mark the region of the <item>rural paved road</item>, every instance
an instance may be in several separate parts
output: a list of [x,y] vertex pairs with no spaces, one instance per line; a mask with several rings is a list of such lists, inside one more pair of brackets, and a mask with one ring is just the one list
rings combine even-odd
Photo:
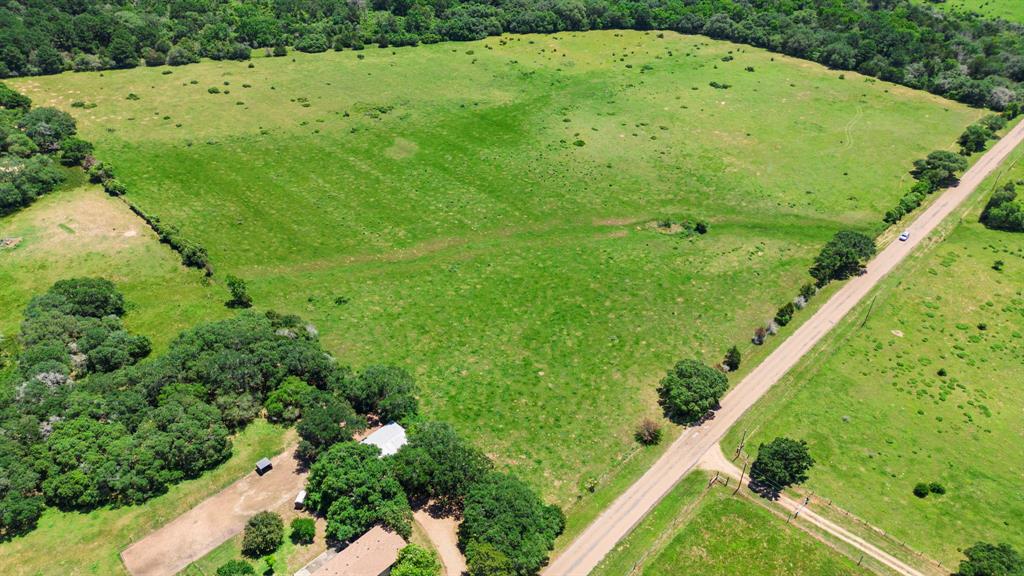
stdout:
[[868,265],[866,274],[850,280],[808,320],[767,357],[724,397],[715,418],[701,425],[687,429],[646,472],[617,499],[543,571],[544,576],[586,576],[700,460],[707,451],[718,444],[732,425],[785,374],[901,261],[946,217],[954,211],[1024,138],[1024,122],[1020,122],[963,175],[959,185],[946,190],[906,228],[911,235],[907,242],[894,242],[881,251]]

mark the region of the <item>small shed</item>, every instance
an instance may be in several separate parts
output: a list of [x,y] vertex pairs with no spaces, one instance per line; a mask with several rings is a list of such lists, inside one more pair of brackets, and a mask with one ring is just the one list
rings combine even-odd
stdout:
[[304,504],[307,494],[306,490],[300,490],[297,495],[294,502],[294,508],[298,510],[303,508]]
[[397,453],[399,449],[407,443],[407,439],[405,429],[399,424],[392,422],[382,427],[363,439],[361,443],[377,446],[381,451],[381,456],[388,456]]
[[272,469],[273,467],[272,463],[268,458],[264,457],[257,462],[255,469],[257,473],[261,476]]

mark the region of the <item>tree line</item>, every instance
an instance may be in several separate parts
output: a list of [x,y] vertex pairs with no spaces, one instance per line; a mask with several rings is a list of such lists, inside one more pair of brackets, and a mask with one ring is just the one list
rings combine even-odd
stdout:
[[39,197],[53,191],[65,178],[65,172],[60,166],[77,166],[89,161],[92,151],[92,145],[76,136],[77,127],[73,118],[65,112],[49,107],[32,107],[32,100],[0,82],[0,216],[11,213],[32,203]]
[[1001,20],[945,11],[911,0],[813,0],[806,2],[707,0],[500,0],[485,2],[458,0],[373,0],[364,3],[339,0],[262,0],[242,3],[223,0],[154,0],[146,3],[88,0],[70,3],[41,0],[18,0],[0,9],[0,77],[128,67],[189,64],[205,57],[216,59],[247,59],[254,48],[265,48],[283,56],[286,45],[305,52],[362,48],[366,44],[401,46],[450,40],[476,40],[503,33],[545,33],[607,29],[670,30],[748,44],[929,91],[964,103],[1001,110],[1020,101],[1024,90],[1024,27]]

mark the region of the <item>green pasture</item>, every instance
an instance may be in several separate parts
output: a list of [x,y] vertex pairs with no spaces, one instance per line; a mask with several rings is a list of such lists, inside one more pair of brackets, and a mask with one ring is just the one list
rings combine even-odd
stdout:
[[[782,435],[806,439],[817,462],[806,488],[888,532],[895,539],[954,569],[962,549],[980,540],[1012,543],[1019,549],[1024,545],[1024,502],[1019,489],[1024,450],[1020,441],[1023,404],[1020,388],[1024,372],[1024,238],[1019,234],[987,230],[976,221],[988,192],[1008,179],[1024,180],[1024,149],[1016,150],[1001,171],[990,178],[963,217],[946,239],[916,254],[840,327],[837,335],[811,355],[811,360],[775,389],[729,435],[722,447],[731,454],[745,428],[750,431],[746,450],[753,454],[758,443]],[[911,491],[918,482],[943,484],[946,494],[916,498]]]
[[[876,232],[883,214],[910,185],[910,162],[936,148],[953,148],[956,136],[982,112],[915,91],[747,47],[674,33],[608,32],[493,38],[478,42],[254,59],[254,63],[230,62],[28,78],[11,82],[38,102],[68,109],[130,190],[128,197],[209,248],[216,276],[206,289],[197,274],[155,270],[157,258],[131,265],[108,253],[110,268],[150,293],[128,290],[141,309],[171,309],[167,327],[140,311],[136,329],[170,333],[201,318],[223,316],[224,275],[246,278],[258,308],[298,313],[316,324],[329,351],[356,367],[388,361],[415,372],[427,416],[450,421],[498,461],[522,474],[552,500],[572,508],[588,478],[604,481],[633,445],[632,429],[644,415],[659,415],[652,390],[665,369],[682,356],[716,362],[733,342],[754,360],[750,333],[796,293],[814,253],[840,227]],[[707,235],[662,234],[652,224],[659,219],[706,219],[711,227]],[[32,291],[18,287],[4,302],[19,306]],[[13,331],[18,313],[5,311],[1,326]]]
[[680,576],[693,574],[730,576],[738,574],[779,575],[864,575],[872,573],[852,561],[745,496],[732,496],[732,489],[720,486],[707,490],[708,479],[705,474],[697,473],[688,476],[659,503],[628,537],[618,544],[593,573],[593,576],[618,576],[630,574],[653,576]]
[[1024,24],[1024,4],[1018,0],[947,0],[940,3],[932,4],[943,9],[960,12],[974,13],[988,17],[997,17],[1010,21]]

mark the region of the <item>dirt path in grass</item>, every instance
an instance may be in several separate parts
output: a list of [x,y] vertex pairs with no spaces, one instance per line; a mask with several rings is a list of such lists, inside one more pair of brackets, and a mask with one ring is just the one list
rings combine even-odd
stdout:
[[415,511],[414,519],[421,527],[435,548],[444,567],[446,576],[462,576],[467,570],[466,561],[458,547],[458,521],[450,516],[434,516],[426,508]]
[[590,573],[598,564],[702,458],[707,451],[717,446],[732,425],[806,354],[896,266],[969,196],[1024,138],[1024,122],[1021,122],[999,141],[963,175],[959,185],[946,190],[906,228],[911,235],[907,242],[894,242],[881,251],[868,265],[866,274],[849,280],[810,318],[772,352],[722,399],[720,408],[713,419],[686,430],[646,472],[607,508],[543,571],[544,576],[584,576]]
[[307,472],[294,457],[294,445],[272,459],[273,469],[262,476],[252,472],[124,550],[121,554],[125,567],[132,576],[172,576],[240,532],[249,518],[260,511],[277,509],[290,505],[298,492],[304,485]]
[[[783,494],[773,502],[790,514],[797,513],[792,523],[814,536],[819,536],[805,524],[810,524],[858,550],[866,556],[873,558],[897,574],[905,576],[927,576],[935,574],[946,574],[946,571],[936,571],[923,572],[909,565],[841,526],[819,515],[806,505],[803,499],[795,499]],[[716,445],[707,451],[699,463],[701,468],[714,472],[718,472],[731,477],[734,481],[742,477],[742,486],[745,490],[748,486],[749,476],[743,474],[740,469],[723,455],[720,447]]]

